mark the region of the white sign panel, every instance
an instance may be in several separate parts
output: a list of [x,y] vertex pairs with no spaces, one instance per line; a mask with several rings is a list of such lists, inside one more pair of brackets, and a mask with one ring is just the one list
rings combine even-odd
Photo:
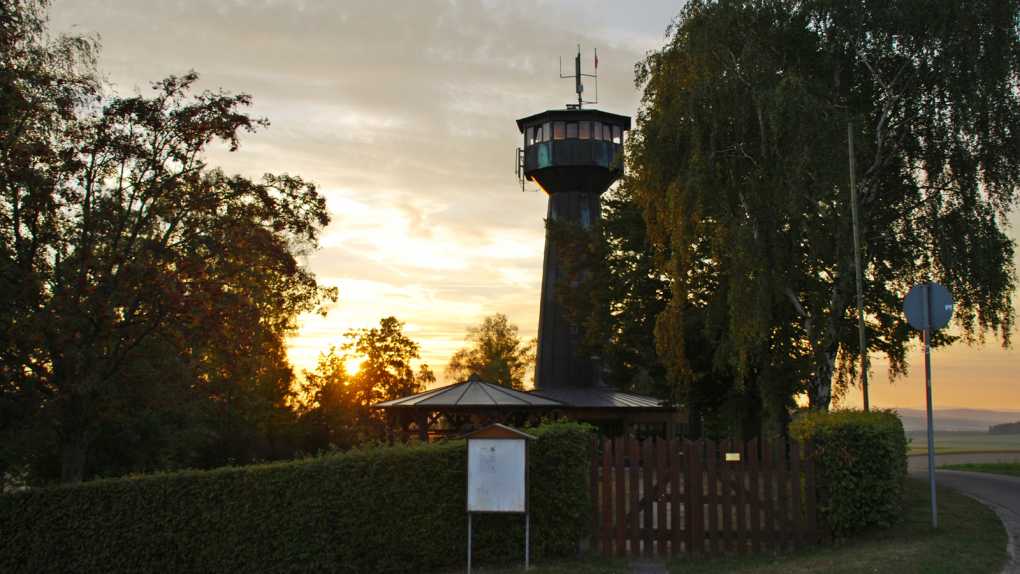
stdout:
[[468,439],[468,481],[467,512],[526,512],[525,499],[525,440],[511,439],[479,439]]

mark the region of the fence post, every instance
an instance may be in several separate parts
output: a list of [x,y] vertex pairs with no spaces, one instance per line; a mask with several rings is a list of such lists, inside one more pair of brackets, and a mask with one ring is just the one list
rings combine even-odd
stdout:
[[[668,442],[671,454],[670,467],[671,478],[670,493],[670,523],[671,533],[670,552],[672,556],[680,555],[682,542],[680,512],[682,499],[680,494],[682,469],[687,454],[681,442],[674,437],[669,437]],[[687,487],[685,483],[685,498]]]
[[649,558],[654,557],[654,549],[653,536],[654,532],[653,499],[653,486],[654,452],[652,439],[646,438],[642,445],[642,466],[643,484],[641,505],[642,513],[642,534],[644,555]]
[[792,511],[793,515],[792,536],[794,547],[798,548],[804,545],[804,526],[805,524],[801,502],[804,491],[801,470],[801,450],[799,444],[794,440],[790,445],[790,462],[791,466],[793,498],[792,499],[793,507]]
[[592,504],[592,517],[591,532],[588,543],[592,551],[598,551],[599,517],[599,470],[598,466],[599,456],[599,444],[597,436],[593,436],[591,440],[590,490],[590,496]]
[[612,467],[611,460],[611,452],[612,442],[607,438],[603,438],[602,443],[603,450],[601,474],[602,517],[600,535],[602,556],[612,556],[612,509],[611,486]]
[[631,530],[629,544],[629,555],[633,557],[640,556],[641,543],[640,528],[640,485],[642,469],[640,459],[640,442],[634,437],[628,437],[628,451],[630,459],[630,477],[628,486],[630,491],[630,524]]
[[790,526],[790,495],[788,495],[789,472],[787,470],[787,449],[788,443],[784,440],[780,440],[774,454],[777,458],[776,467],[776,481],[777,485],[776,502],[777,513],[776,532],[777,549],[781,551],[786,549],[789,544],[791,531]]
[[656,454],[656,477],[655,505],[657,517],[656,537],[657,555],[662,558],[667,557],[666,547],[668,540],[666,500],[666,490],[669,484],[669,474],[667,468],[667,443],[665,439],[655,438]]
[[730,526],[729,505],[729,499],[727,491],[727,481],[729,474],[729,468],[725,461],[725,455],[728,450],[728,439],[717,442],[717,453],[714,463],[717,467],[716,480],[718,484],[717,499],[717,509],[716,513],[720,515],[716,536],[718,540],[717,551],[721,554],[725,554],[728,550],[728,542]]
[[618,437],[613,439],[615,460],[614,487],[615,494],[614,521],[616,537],[614,556],[626,556],[626,541],[625,508],[626,501],[625,492],[625,462],[624,458],[625,442],[625,437]]
[[736,446],[739,457],[739,462],[734,467],[734,481],[736,489],[735,538],[736,552],[740,554],[744,554],[748,552],[748,544],[746,522],[747,509],[746,502],[746,479],[747,475],[746,468],[747,463],[745,443],[742,441],[737,441]]
[[701,442],[694,442],[687,440],[685,446],[687,461],[687,474],[685,478],[686,503],[685,515],[687,538],[687,550],[693,557],[702,553],[704,540],[702,532],[701,504],[702,500],[700,479],[701,475],[700,461],[701,457]]
[[762,545],[762,515],[763,507],[762,502],[763,494],[760,485],[761,481],[760,462],[760,439],[753,439],[749,444],[749,462],[751,497],[750,512],[751,516],[750,525],[753,553],[761,553]]

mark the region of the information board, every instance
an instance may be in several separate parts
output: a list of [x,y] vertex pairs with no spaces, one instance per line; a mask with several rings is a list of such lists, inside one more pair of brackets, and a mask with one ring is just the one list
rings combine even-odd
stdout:
[[473,438],[468,441],[468,479],[467,512],[526,512],[526,491],[525,439],[493,439]]

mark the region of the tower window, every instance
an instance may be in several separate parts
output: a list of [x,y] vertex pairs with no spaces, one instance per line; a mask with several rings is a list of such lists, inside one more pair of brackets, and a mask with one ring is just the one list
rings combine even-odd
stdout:
[[567,122],[566,125],[566,138],[571,139],[576,139],[578,136],[578,124],[575,122]]
[[543,129],[541,125],[533,127],[535,133],[534,138],[534,143],[537,143],[543,141]]
[[542,128],[542,136],[541,141],[549,141],[552,135],[551,126],[550,122],[546,122]]
[[559,121],[553,123],[553,140],[560,140],[564,139],[565,135],[565,122]]
[[535,127],[527,127],[526,134],[525,145],[528,146],[534,145],[535,141]]
[[618,144],[622,144],[622,132],[620,126],[614,125],[612,128],[612,139],[613,143]]
[[579,123],[578,137],[581,139],[589,139],[591,136],[591,131],[590,122],[586,121],[583,121]]

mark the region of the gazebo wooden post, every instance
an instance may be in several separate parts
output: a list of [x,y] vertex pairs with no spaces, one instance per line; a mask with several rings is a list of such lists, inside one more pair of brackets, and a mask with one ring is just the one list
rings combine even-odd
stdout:
[[419,439],[426,444],[428,441],[428,416],[427,412],[416,410],[415,413],[415,421],[418,427]]
[[393,412],[387,412],[385,417],[386,421],[386,436],[387,444],[391,446],[394,444],[395,440],[396,428],[398,424],[398,418]]

